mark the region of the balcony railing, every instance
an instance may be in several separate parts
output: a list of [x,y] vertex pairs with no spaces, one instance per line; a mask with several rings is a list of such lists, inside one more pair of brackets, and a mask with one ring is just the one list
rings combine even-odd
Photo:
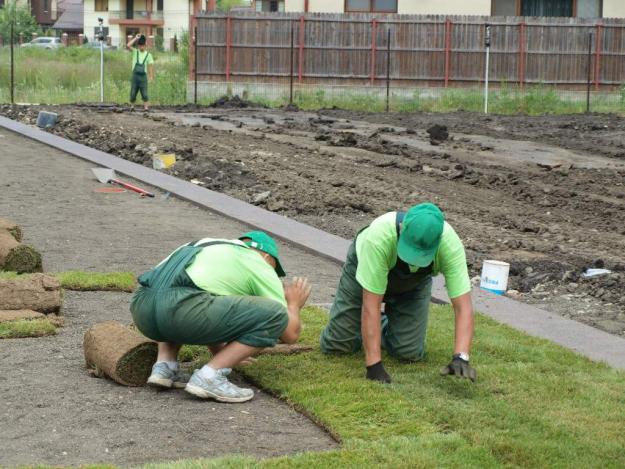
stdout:
[[163,20],[163,11],[144,11],[146,10],[132,11],[123,10],[121,11],[109,11],[109,19],[126,20]]

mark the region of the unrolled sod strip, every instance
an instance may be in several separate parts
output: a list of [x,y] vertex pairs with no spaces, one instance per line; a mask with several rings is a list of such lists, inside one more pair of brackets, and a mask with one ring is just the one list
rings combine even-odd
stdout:
[[92,326],[85,334],[83,344],[86,363],[88,368],[94,370],[96,376],[106,376],[120,384],[128,386],[141,386],[146,383],[157,357],[157,344],[128,327],[116,321],[109,321]]

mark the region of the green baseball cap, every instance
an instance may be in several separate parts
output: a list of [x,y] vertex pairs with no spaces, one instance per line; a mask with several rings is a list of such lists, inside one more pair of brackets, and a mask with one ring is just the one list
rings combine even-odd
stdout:
[[278,247],[275,241],[267,233],[260,231],[252,231],[244,234],[238,239],[241,240],[248,239],[252,241],[247,241],[244,243],[253,248],[257,249],[270,255],[276,260],[276,272],[279,277],[285,277],[286,274],[282,267],[279,257]]
[[405,215],[403,221],[398,243],[398,257],[408,264],[420,267],[426,267],[432,263],[440,243],[444,224],[444,215],[440,209],[435,205],[431,203],[423,203],[410,208]]

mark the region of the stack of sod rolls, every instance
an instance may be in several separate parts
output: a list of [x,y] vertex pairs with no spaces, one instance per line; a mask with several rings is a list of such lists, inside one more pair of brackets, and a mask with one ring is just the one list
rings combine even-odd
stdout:
[[0,218],[0,271],[8,271],[20,273],[42,272],[42,262],[41,255],[32,247],[21,243],[22,239],[22,230],[17,224],[9,220]]

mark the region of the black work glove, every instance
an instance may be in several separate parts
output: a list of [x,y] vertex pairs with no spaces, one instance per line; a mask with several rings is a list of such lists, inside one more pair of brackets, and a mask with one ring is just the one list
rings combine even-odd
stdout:
[[453,357],[451,362],[447,365],[441,369],[441,375],[454,375],[458,378],[465,378],[469,379],[475,383],[477,376],[476,370],[470,366],[469,361],[464,360],[457,354],[453,356]]
[[378,381],[384,383],[391,383],[391,378],[389,374],[385,370],[381,361],[371,366],[367,366],[366,378],[370,380]]

